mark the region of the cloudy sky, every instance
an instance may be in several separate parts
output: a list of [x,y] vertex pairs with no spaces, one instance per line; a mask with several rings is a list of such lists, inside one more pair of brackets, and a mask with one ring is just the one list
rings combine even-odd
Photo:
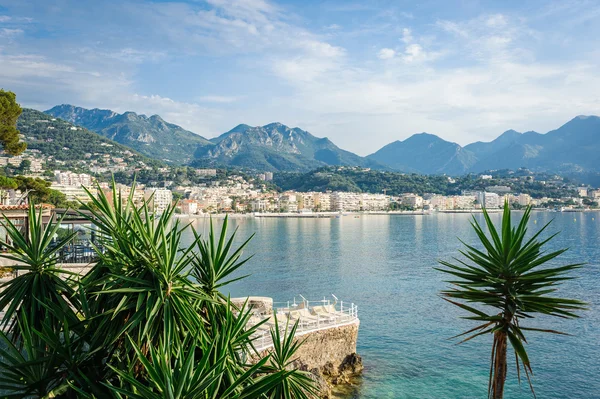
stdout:
[[21,105],[43,110],[62,103],[158,115],[206,137],[213,137],[241,123],[261,125],[276,121],[305,129],[317,136],[326,136],[342,147],[365,156],[388,143],[424,130],[460,144],[492,139],[507,129],[550,131],[578,114],[600,114],[600,1],[376,1],[305,1],[229,0],[184,1],[0,0],[0,87],[16,92]]

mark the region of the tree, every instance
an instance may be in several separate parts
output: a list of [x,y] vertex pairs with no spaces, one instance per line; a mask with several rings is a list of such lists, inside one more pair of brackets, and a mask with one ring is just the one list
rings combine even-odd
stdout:
[[2,175],[0,175],[0,203],[2,202],[7,194],[4,190],[13,190],[17,188],[18,186],[16,181],[12,178]]
[[494,399],[503,398],[507,369],[507,347],[509,341],[516,355],[516,367],[518,377],[522,365],[533,393],[533,387],[530,379],[532,367],[523,343],[527,343],[525,332],[541,332],[563,334],[559,331],[522,326],[522,321],[540,314],[565,318],[577,318],[575,311],[585,309],[585,303],[574,299],[559,298],[552,295],[560,282],[571,278],[567,274],[583,265],[573,264],[555,267],[546,267],[547,262],[552,261],[568,249],[547,252],[542,249],[556,234],[540,241],[538,238],[550,223],[547,224],[531,237],[527,237],[527,226],[530,217],[531,207],[526,209],[518,226],[512,226],[510,207],[506,201],[500,233],[495,227],[484,208],[484,216],[489,236],[474,217],[471,223],[484,249],[479,249],[463,242],[466,249],[459,251],[467,260],[454,259],[454,263],[439,261],[445,267],[436,269],[454,276],[450,282],[454,287],[441,292],[444,299],[471,314],[463,318],[482,323],[457,336],[465,336],[461,343],[486,334],[493,334],[492,355],[488,396]]
[[23,173],[23,172],[28,171],[31,166],[31,161],[26,159],[24,160],[22,160],[20,164],[18,169]]
[[5,152],[11,155],[20,155],[26,148],[26,143],[20,141],[19,132],[16,128],[16,124],[22,110],[17,102],[15,93],[1,89],[0,90],[0,142],[2,145]]
[[173,192],[172,194],[173,198],[173,202],[175,205],[179,204],[179,201],[184,198],[184,195],[180,193],[176,192]]
[[15,189],[19,186],[18,185],[15,179],[2,175],[0,175],[0,189],[5,190]]

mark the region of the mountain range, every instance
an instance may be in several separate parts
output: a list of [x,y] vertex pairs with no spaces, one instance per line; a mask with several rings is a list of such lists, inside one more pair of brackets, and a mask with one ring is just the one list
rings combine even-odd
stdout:
[[370,167],[382,169],[388,168],[373,160],[365,158],[339,148],[327,138],[318,138],[299,128],[290,128],[280,123],[273,123],[263,126],[253,127],[242,124],[223,134],[210,140],[188,131],[176,125],[165,122],[158,114],[149,117],[131,112],[120,114],[109,110],[89,109],[63,104],[44,112],[50,115],[84,127],[150,157],[174,164],[192,164],[198,166],[227,166],[267,171],[308,171],[322,166],[339,165]]
[[491,142],[477,142],[464,146],[444,140],[434,134],[422,133],[416,134],[402,141],[396,141],[365,157],[341,149],[327,138],[319,138],[297,127],[291,128],[279,123],[273,123],[263,126],[251,126],[242,124],[215,138],[207,139],[173,124],[166,122],[156,114],[149,117],[131,112],[119,114],[109,110],[88,109],[67,105],[59,105],[45,112],[51,115],[81,126],[136,150],[144,155],[173,164],[189,164],[197,166],[225,166],[267,171],[306,171],[329,165],[357,166],[411,173],[460,175],[498,169],[516,169],[524,167],[534,170],[567,173],[600,172],[600,118],[596,116],[578,116],[557,129],[544,134],[531,131],[522,133],[510,129]]
[[110,110],[92,109],[87,109],[70,105],[60,105],[44,112],[48,114],[74,124],[84,127],[116,142],[127,146],[149,157],[171,163],[187,163],[191,162],[197,147],[211,144],[208,140],[192,132],[186,130],[177,125],[166,122],[157,114],[149,117],[131,112],[120,114]]

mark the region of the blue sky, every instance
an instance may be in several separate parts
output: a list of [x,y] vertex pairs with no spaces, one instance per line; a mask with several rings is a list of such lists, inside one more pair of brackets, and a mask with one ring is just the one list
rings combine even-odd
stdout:
[[461,144],[494,138],[507,129],[550,131],[578,114],[600,114],[600,2],[596,1],[348,1],[283,1],[249,0],[168,1],[0,0],[0,87],[16,92],[21,105],[43,110],[60,103],[161,115],[164,119],[211,138],[241,123],[260,125],[275,121],[307,130],[319,137],[327,136],[342,147],[365,156],[388,143],[425,130]]

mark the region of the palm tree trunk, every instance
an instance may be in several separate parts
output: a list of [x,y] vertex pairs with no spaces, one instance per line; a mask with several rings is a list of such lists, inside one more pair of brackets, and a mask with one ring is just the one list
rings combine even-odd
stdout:
[[494,344],[492,360],[492,368],[493,376],[492,376],[490,397],[493,399],[503,399],[507,368],[507,333],[501,330],[494,333]]

